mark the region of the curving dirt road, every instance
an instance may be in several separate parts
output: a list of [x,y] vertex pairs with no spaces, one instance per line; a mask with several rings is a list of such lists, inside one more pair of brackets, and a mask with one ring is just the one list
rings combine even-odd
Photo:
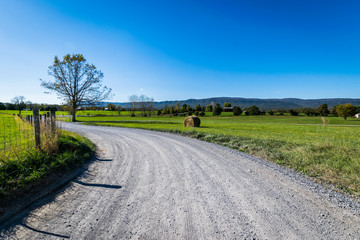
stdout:
[[135,129],[102,127],[63,123],[64,128],[85,135],[99,146],[99,158],[91,164],[85,174],[73,181],[60,191],[37,203],[35,207],[3,226],[0,238],[11,239],[124,239],[132,238],[149,239],[360,239],[360,224],[359,203],[315,184],[294,173],[263,160],[216,145],[175,135]]

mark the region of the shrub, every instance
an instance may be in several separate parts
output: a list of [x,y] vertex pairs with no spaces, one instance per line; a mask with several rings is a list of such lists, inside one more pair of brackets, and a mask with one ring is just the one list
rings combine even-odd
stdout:
[[291,116],[298,116],[299,114],[299,112],[295,110],[291,109],[290,108],[289,112]]
[[201,107],[199,103],[195,108],[195,111],[199,112],[200,111],[203,109]]
[[316,115],[316,113],[315,109],[311,108],[306,108],[302,111],[304,112],[306,116],[311,116]]
[[256,106],[255,105],[251,107],[246,109],[247,111],[248,113],[249,111],[249,115],[260,115],[260,109]]
[[183,104],[180,110],[182,113],[187,112],[187,106],[188,108],[187,104]]
[[328,116],[328,115],[330,112],[328,108],[328,105],[327,104],[323,104],[319,106],[317,110],[318,113],[322,116]]
[[233,110],[233,114],[236,116],[240,116],[242,113],[242,109],[238,106],[234,106]]
[[218,104],[216,104],[213,110],[213,115],[216,116],[220,116],[222,111],[222,109],[220,105]]

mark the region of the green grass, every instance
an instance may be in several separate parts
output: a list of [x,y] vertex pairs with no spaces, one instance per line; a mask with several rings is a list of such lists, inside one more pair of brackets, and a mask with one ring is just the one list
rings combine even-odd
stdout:
[[[77,111],[76,114],[78,116],[119,116],[119,115],[118,111],[110,111],[90,110],[85,110],[83,111]],[[20,111],[16,110],[0,110],[0,117],[3,115],[18,115]],[[71,115],[71,113],[67,111],[56,111],[56,115],[58,116]],[[27,111],[24,110],[21,112],[21,116],[30,116],[33,114],[31,110]],[[130,116],[132,112],[128,111],[121,111],[120,115],[126,116]],[[39,114],[42,115],[47,113],[50,111],[39,111]],[[141,115],[140,111],[135,111],[136,116],[137,115]]]
[[0,152],[0,156],[4,154],[4,150],[11,150],[12,153],[23,146],[26,146],[33,143],[33,130],[30,124],[26,122],[21,120],[19,117],[11,115],[6,115],[2,114],[0,117]]
[[[223,113],[218,117],[213,117],[212,114],[207,112],[205,117],[200,118],[203,119],[215,119],[218,121],[223,121],[229,123],[259,123],[282,124],[311,124],[324,125],[320,117],[304,116],[271,116],[267,115],[263,116],[243,116],[235,117],[230,112]],[[101,115],[98,113],[89,116],[83,115],[81,117],[77,117],[77,120],[82,121],[109,121],[134,120],[138,121],[147,120],[157,120],[164,121],[169,120],[177,122],[182,122],[184,117],[177,116],[177,117],[162,116],[158,116],[154,115],[150,118],[134,117],[130,117],[130,112],[122,112],[121,116],[116,115]],[[340,117],[325,117],[325,125],[360,125],[360,119],[354,118],[349,118],[346,120]]]
[[[82,111],[77,111],[76,114],[78,116],[119,116],[119,115],[118,111],[109,111],[91,110],[84,110]],[[66,111],[57,111],[56,114],[57,115],[61,116],[62,115],[71,115],[71,113]],[[132,112],[128,111],[121,111],[120,115],[125,115],[130,116]],[[141,114],[138,111],[134,113],[137,114]]]
[[[2,117],[4,115],[18,115],[19,113],[19,111],[17,110],[0,110],[0,117]],[[21,116],[31,116],[33,115],[32,110],[27,111],[23,110],[21,112]],[[39,114],[42,115],[47,113],[50,111],[39,111]]]
[[4,200],[10,196],[15,192],[48,176],[53,173],[65,172],[80,165],[91,158],[95,151],[95,146],[87,139],[73,133],[65,132],[59,136],[59,148],[56,154],[51,155],[43,151],[36,150],[31,148],[19,154],[17,158],[4,160],[0,162],[0,199]]
[[291,168],[297,171],[314,178],[319,181],[333,184],[348,193],[360,196],[360,126],[348,126],[352,125],[360,125],[360,119],[350,119],[346,121],[337,117],[331,117],[325,118],[328,124],[322,125],[321,117],[265,116],[215,117],[201,117],[201,127],[192,129],[182,127],[184,117],[155,117],[147,118],[119,116],[121,117],[107,117],[81,117],[77,119],[88,124],[147,129],[172,132],[185,135],[220,144],[252,154]]

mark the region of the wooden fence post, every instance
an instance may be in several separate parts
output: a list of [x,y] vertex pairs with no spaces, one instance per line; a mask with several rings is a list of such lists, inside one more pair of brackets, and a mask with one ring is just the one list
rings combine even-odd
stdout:
[[39,109],[36,107],[34,107],[33,110],[33,115],[34,127],[35,143],[35,147],[38,149],[40,149],[40,124],[39,113]]
[[50,117],[51,131],[54,135],[55,134],[56,128],[56,119],[55,110],[51,110],[50,115]]
[[51,120],[50,119],[50,112],[47,112],[45,115],[45,125],[49,125]]

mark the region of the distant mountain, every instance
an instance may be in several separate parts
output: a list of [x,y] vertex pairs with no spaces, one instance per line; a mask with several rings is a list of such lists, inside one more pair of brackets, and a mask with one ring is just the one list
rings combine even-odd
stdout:
[[[244,98],[228,97],[213,97],[215,98],[197,99],[193,99],[174,101],[166,101],[154,102],[154,107],[158,109],[164,108],[166,105],[169,106],[173,105],[174,107],[179,101],[181,105],[186,104],[194,107],[199,104],[202,106],[205,106],[214,102],[215,104],[218,103],[223,106],[225,102],[230,102],[234,106],[236,105],[242,107],[240,108],[250,107],[254,105],[258,106],[261,110],[282,109],[294,109],[298,108],[307,107],[315,108],[325,103],[328,104],[329,108],[339,104],[350,103],[356,106],[360,106],[360,99],[340,98],[318,99],[301,99],[295,98],[273,99]],[[125,108],[129,108],[130,104],[127,102],[102,102],[99,106],[104,106],[110,103],[123,106]]]

